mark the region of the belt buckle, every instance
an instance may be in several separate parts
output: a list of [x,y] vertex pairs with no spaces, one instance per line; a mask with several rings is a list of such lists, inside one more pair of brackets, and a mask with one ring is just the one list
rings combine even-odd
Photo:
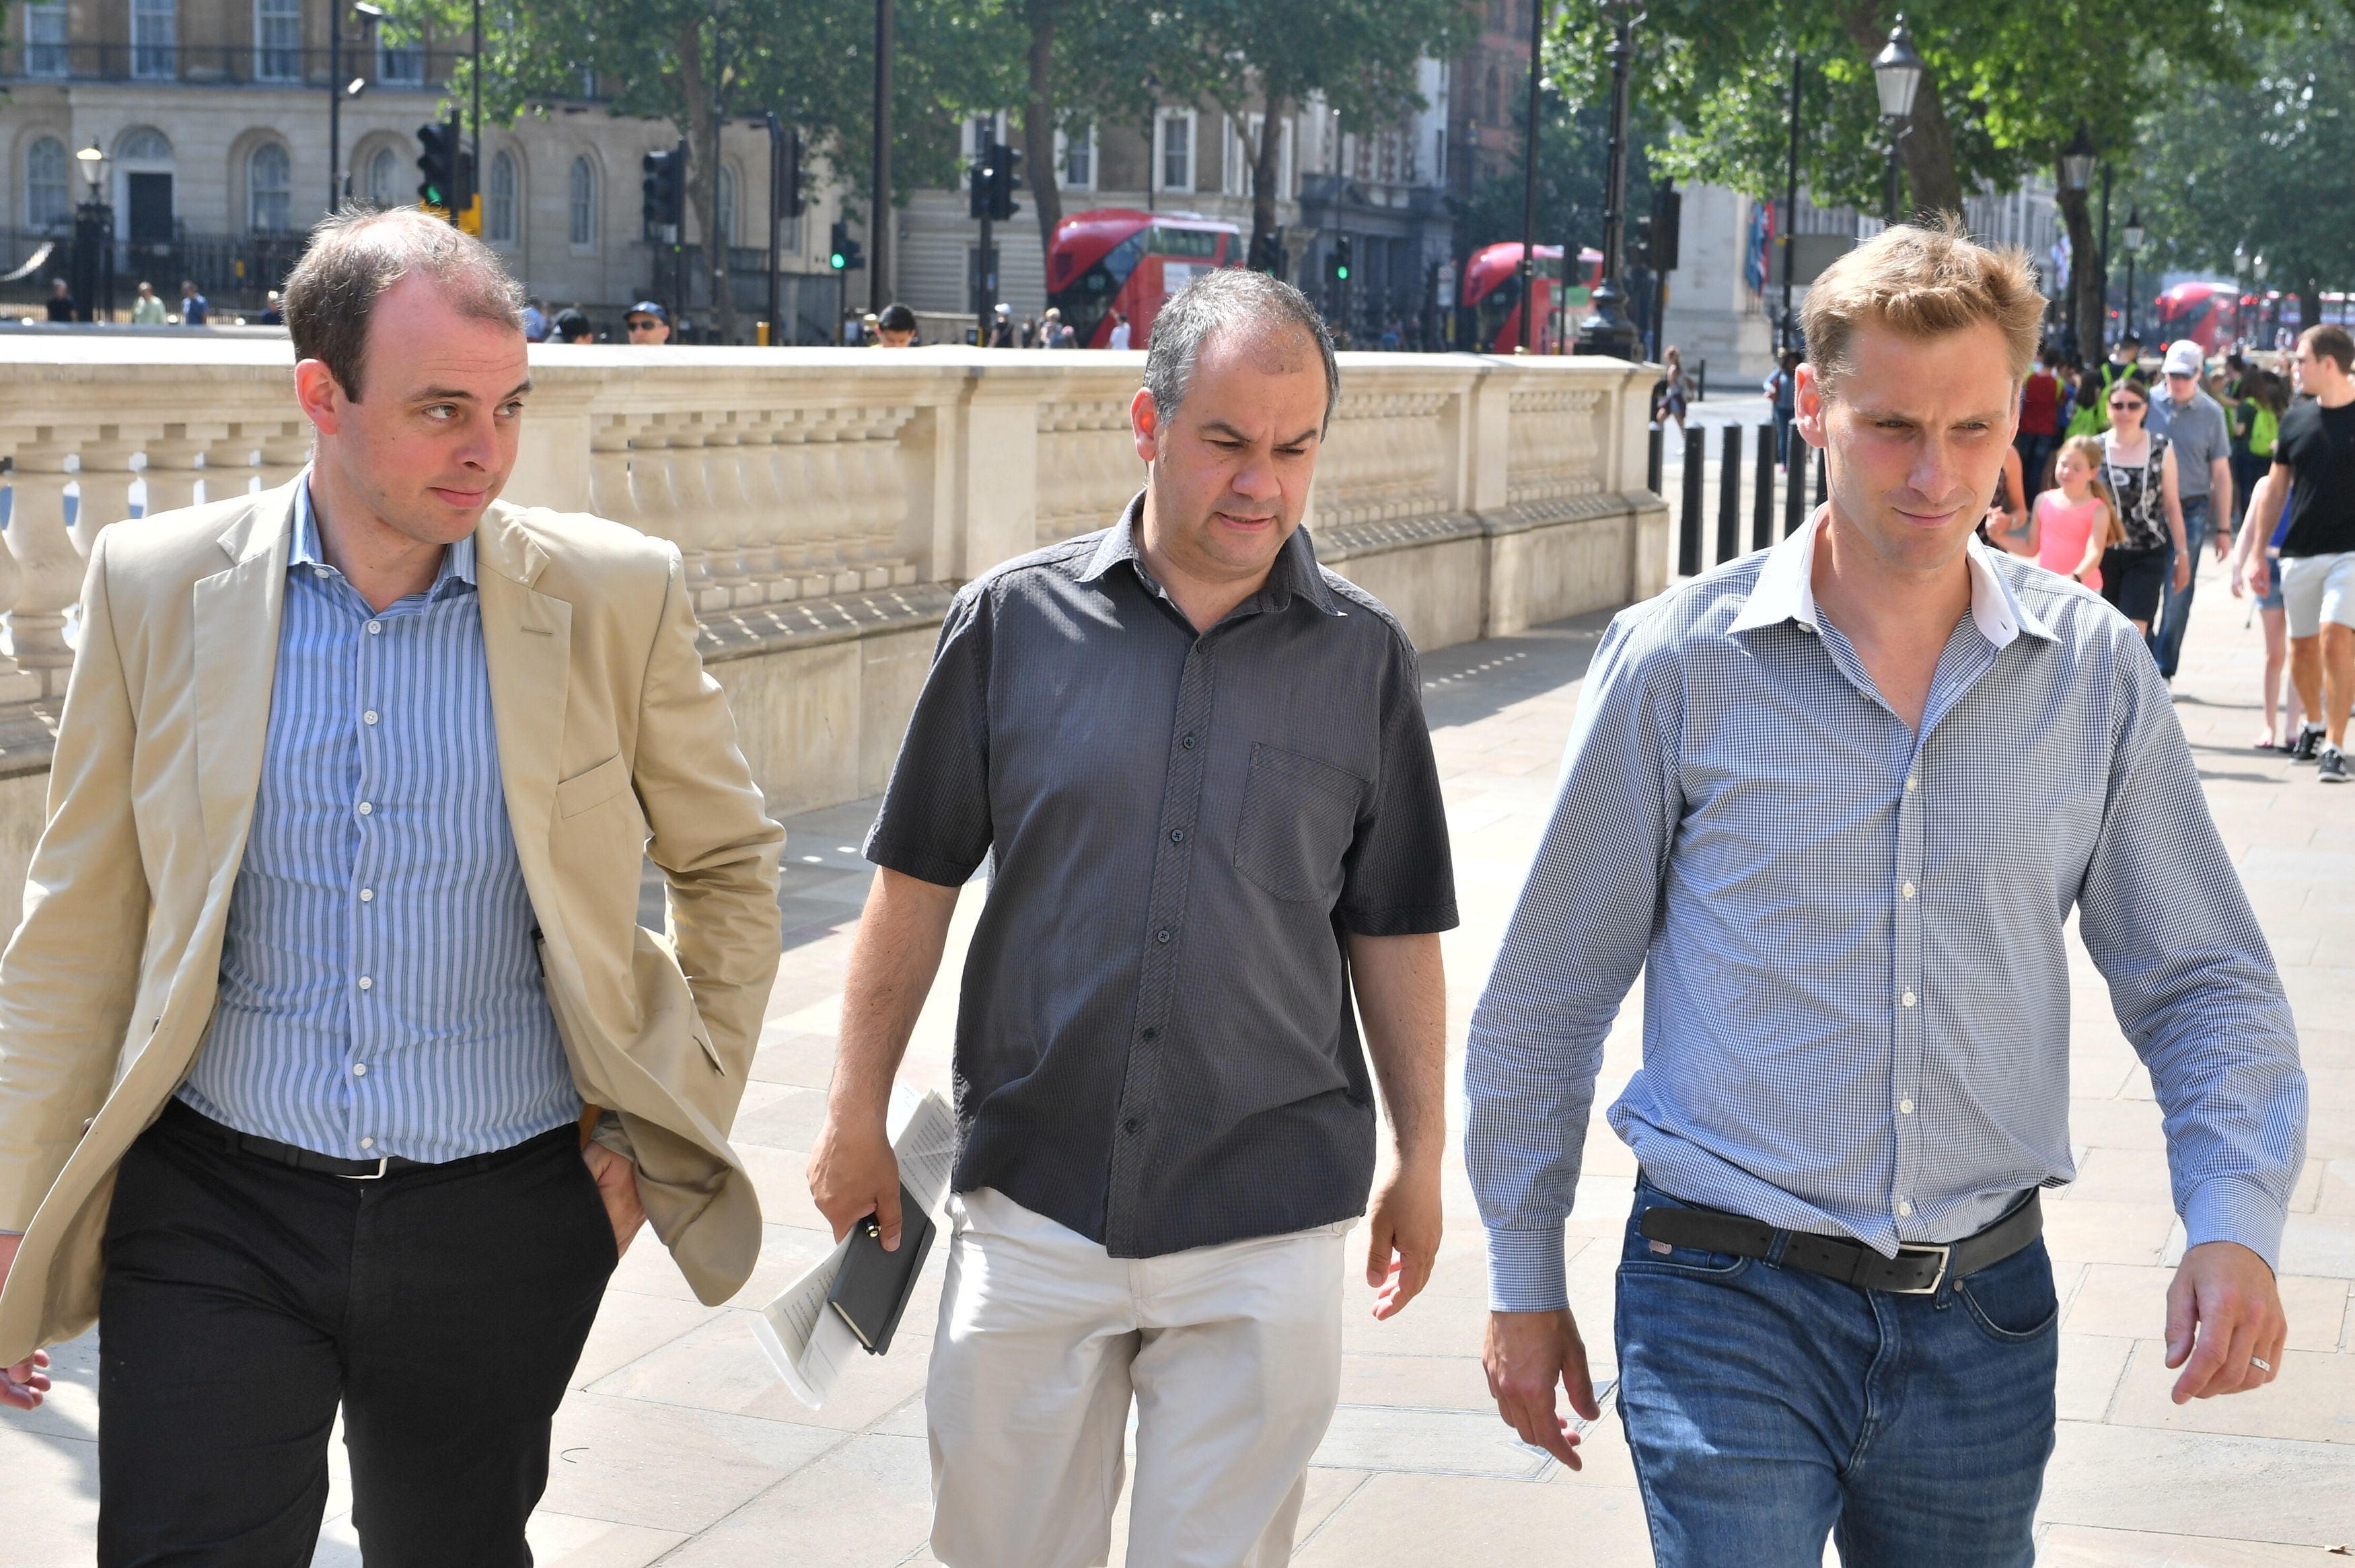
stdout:
[[354,1175],[341,1175],[340,1179],[359,1181],[380,1180],[387,1174],[390,1156],[378,1157],[376,1171]]
[[1920,1295],[1934,1294],[1945,1277],[1951,1264],[1952,1245],[1944,1244],[1929,1245],[1902,1244],[1899,1252],[1901,1256],[1910,1254],[1917,1255],[1934,1254],[1938,1259],[1938,1271],[1927,1285],[1916,1287],[1892,1288],[1890,1294]]

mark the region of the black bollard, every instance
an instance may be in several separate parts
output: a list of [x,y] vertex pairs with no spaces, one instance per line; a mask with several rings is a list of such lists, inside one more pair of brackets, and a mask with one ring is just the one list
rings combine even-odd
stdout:
[[1765,549],[1773,544],[1773,524],[1775,468],[1774,429],[1770,423],[1756,427],[1758,440],[1756,459],[1751,545],[1753,550]]
[[1790,440],[1791,452],[1785,477],[1785,501],[1784,533],[1785,536],[1796,532],[1808,514],[1805,476],[1814,449],[1806,445],[1794,428]]
[[1716,550],[1716,560],[1721,564],[1741,554],[1740,516],[1742,434],[1739,425],[1728,425],[1723,430],[1719,482]]
[[1662,426],[1654,423],[1649,429],[1647,440],[1646,475],[1646,489],[1656,495],[1661,494],[1664,454],[1664,430]]
[[1678,573],[1689,577],[1701,571],[1701,494],[1705,466],[1705,432],[1696,428],[1685,430],[1682,499],[1679,530]]

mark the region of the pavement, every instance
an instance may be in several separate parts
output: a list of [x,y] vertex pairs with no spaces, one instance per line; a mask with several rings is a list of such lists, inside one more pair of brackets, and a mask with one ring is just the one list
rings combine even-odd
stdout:
[[[2291,1339],[2280,1380],[2261,1393],[2177,1408],[2160,1348],[2164,1290],[2183,1238],[2170,1209],[2158,1116],[2147,1076],[2114,1023],[2100,979],[2073,942],[2074,1185],[2046,1194],[2062,1306],[2059,1439],[2040,1517],[2040,1562],[2073,1568],[2241,1568],[2336,1561],[2327,1548],[2355,1542],[2355,790],[2318,786],[2312,770],[2251,749],[2260,637],[2207,562],[2177,697],[2217,818],[2282,964],[2313,1087],[2313,1126],[2282,1258]],[[937,1251],[891,1354],[854,1364],[821,1413],[803,1408],[765,1365],[748,1329],[749,1314],[829,1245],[802,1179],[833,1060],[843,969],[868,875],[857,853],[870,802],[810,814],[787,824],[784,959],[735,1137],[762,1194],[768,1234],[756,1277],[726,1307],[698,1306],[658,1246],[643,1238],[620,1266],[556,1425],[551,1482],[531,1533],[538,1562],[574,1568],[870,1567],[932,1563],[922,1388],[941,1266]],[[1349,1280],[1343,1402],[1314,1467],[1295,1561],[1319,1568],[1424,1568],[1434,1562],[1565,1563],[1626,1568],[1651,1562],[1642,1512],[1615,1414],[1595,1425],[1578,1474],[1519,1445],[1494,1417],[1476,1356],[1485,1308],[1483,1240],[1459,1153],[1446,1174],[1448,1237],[1433,1285],[1398,1319],[1375,1324],[1363,1282]],[[1597,616],[1429,655],[1425,695],[1448,800],[1465,925],[1447,938],[1452,1049],[1460,1054],[1465,1027],[1541,825],[1583,670],[1605,619]],[[18,1568],[89,1563],[95,1510],[95,1343],[63,1347],[59,1393],[40,1413],[0,1415],[0,1557]],[[1612,1271],[1635,1167],[1597,1116],[1572,1238],[1571,1295],[1602,1375],[1609,1374]],[[914,1086],[946,1088],[954,984],[943,981],[922,1016],[902,1078]],[[315,1563],[358,1564],[339,1442],[336,1485]],[[1606,1050],[1603,1091],[1613,1094],[1637,1064],[1639,1002],[1631,997]],[[962,900],[944,974],[954,974],[979,903]],[[1450,1068],[1452,1121],[1461,1128],[1459,1071]]]

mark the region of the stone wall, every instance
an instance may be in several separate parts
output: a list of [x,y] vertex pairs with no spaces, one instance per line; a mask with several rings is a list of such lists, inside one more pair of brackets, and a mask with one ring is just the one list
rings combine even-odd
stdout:
[[[1034,546],[1106,525],[1143,482],[1126,419],[1143,355],[598,347],[533,350],[534,391],[510,500],[599,513],[679,544],[700,615],[706,660],[731,697],[746,754],[780,814],[853,799],[879,790],[926,669],[939,621],[957,585]],[[1319,464],[1309,524],[1321,558],[1385,600],[1425,649],[1651,596],[1667,584],[1668,513],[1642,485],[1648,374],[1612,359],[1343,355],[1343,393]],[[290,479],[304,461],[309,433],[291,398],[283,341],[31,335],[0,338],[0,450],[14,464],[0,588],[14,660],[0,660],[0,885],[17,886],[40,817],[51,723],[72,654],[69,615],[98,525]]]

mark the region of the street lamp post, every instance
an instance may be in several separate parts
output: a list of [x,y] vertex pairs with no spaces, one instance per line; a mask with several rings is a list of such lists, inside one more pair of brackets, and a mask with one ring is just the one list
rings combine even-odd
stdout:
[[1900,144],[1908,129],[1924,64],[1915,50],[1903,15],[1900,14],[1883,48],[1871,62],[1886,143],[1885,221],[1893,227],[1900,219]]
[[1638,353],[1638,334],[1622,312],[1629,79],[1633,51],[1632,30],[1644,15],[1637,0],[1603,0],[1603,13],[1614,26],[1613,41],[1606,49],[1613,71],[1610,130],[1607,151],[1603,274],[1591,298],[1593,312],[1580,325],[1577,348],[1580,353],[1610,355],[1632,361]]
[[[334,213],[350,196],[349,178],[341,163],[341,106],[346,98],[356,99],[365,90],[368,79],[365,72],[345,80],[342,58],[342,4],[329,5],[330,35],[329,89],[329,143],[330,194],[327,210]],[[349,7],[363,19],[363,45],[371,40],[375,27],[386,16],[382,7],[367,0],[356,0]]]
[[2137,335],[2137,302],[2136,291],[2136,270],[2137,257],[2146,239],[2147,232],[2139,218],[2138,207],[2131,210],[2122,238],[2127,260],[2126,310],[2126,332],[2130,335]]
[[91,145],[75,154],[86,179],[86,196],[77,208],[72,289],[82,322],[112,321],[113,313],[113,211],[104,194],[106,157],[94,138]]
[[[2076,200],[2066,210],[2082,219],[2083,200],[2097,155],[2087,127],[2081,122],[2074,135],[2058,158],[2061,190]],[[2079,253],[2073,228],[2067,315],[2070,331],[2081,355],[2084,352],[2088,325],[2084,319],[2085,281],[2094,258]]]
[[1532,353],[1536,329],[1535,320],[1537,163],[1541,104],[1543,27],[1546,7],[1543,0],[1535,0],[1530,8],[1530,56],[1524,141],[1524,203],[1521,255],[1519,268],[1521,284],[1520,338],[1517,352]]

